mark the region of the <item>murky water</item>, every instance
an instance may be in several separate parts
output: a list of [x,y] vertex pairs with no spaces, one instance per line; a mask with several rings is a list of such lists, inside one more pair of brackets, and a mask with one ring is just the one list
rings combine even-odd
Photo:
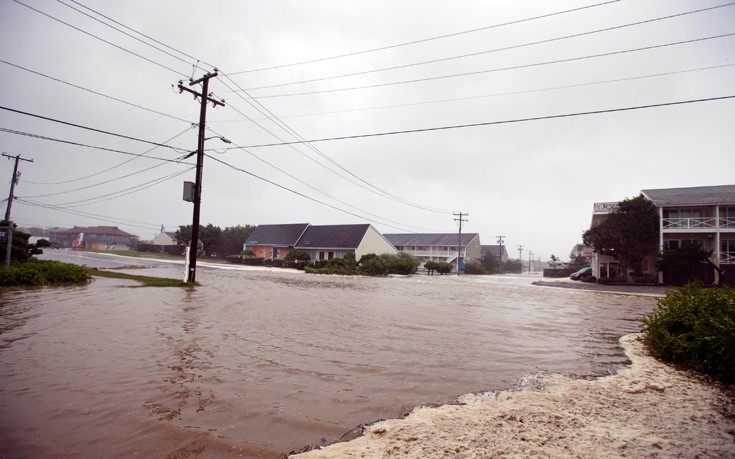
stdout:
[[[532,286],[528,278],[424,276],[379,279],[305,275],[295,273],[201,269],[197,278],[204,286],[188,291],[180,289],[129,288],[131,282],[99,279],[89,286],[0,292],[0,457],[275,457],[308,444],[333,441],[358,424],[400,415],[418,404],[450,401],[462,393],[513,387],[522,376],[539,371],[600,375],[625,362],[616,342],[618,335],[639,330],[637,319],[652,309],[654,299]],[[140,274],[180,277],[184,268],[154,263]],[[140,264],[129,260],[85,262],[90,265]]]

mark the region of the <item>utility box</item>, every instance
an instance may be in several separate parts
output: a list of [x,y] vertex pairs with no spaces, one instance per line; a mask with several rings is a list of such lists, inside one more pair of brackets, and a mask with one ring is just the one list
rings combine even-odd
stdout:
[[186,181],[185,183],[184,181],[183,196],[183,200],[186,201],[190,202],[194,202],[196,189],[195,191],[195,183]]

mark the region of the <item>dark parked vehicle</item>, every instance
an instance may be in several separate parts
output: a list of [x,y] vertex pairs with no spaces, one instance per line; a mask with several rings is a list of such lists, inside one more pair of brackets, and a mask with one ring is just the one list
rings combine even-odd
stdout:
[[586,267],[581,269],[570,275],[570,279],[575,280],[582,280],[582,279],[592,275],[592,268],[590,267]]

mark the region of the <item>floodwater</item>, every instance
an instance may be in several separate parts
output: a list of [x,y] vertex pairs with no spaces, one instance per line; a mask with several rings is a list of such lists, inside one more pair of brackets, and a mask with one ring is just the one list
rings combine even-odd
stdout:
[[[525,374],[543,372],[601,376],[626,363],[616,338],[640,328],[637,319],[652,310],[655,299],[535,286],[530,276],[490,277],[425,276],[376,278],[320,276],[292,272],[210,269],[201,264],[196,277],[203,285],[195,289],[159,288],[132,288],[133,282],[100,278],[87,286],[0,291],[0,457],[277,457],[303,446],[333,442],[358,424],[399,416],[420,404],[449,402],[464,393],[514,387]],[[150,268],[126,272],[178,278],[184,276],[181,265],[50,251],[57,258],[77,257],[76,262],[103,267],[145,264]]]

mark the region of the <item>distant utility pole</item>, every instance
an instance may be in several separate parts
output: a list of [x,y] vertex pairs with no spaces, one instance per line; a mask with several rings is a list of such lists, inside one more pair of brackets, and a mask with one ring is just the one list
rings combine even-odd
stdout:
[[34,160],[22,158],[19,154],[14,157],[2,152],[2,156],[15,159],[14,169],[11,181],[9,196],[6,210],[5,219],[7,222],[7,228],[5,232],[6,239],[5,270],[9,269],[12,249],[13,234],[14,230],[13,225],[10,221],[12,203],[14,199],[14,189],[19,180],[20,174],[18,171],[18,165],[20,160],[31,162]]
[[187,282],[195,282],[196,276],[196,266],[199,238],[200,214],[202,183],[206,113],[207,103],[212,101],[213,107],[219,106],[224,106],[224,101],[214,99],[208,91],[208,83],[209,79],[218,76],[217,69],[212,73],[208,73],[195,81],[190,79],[189,86],[192,86],[201,83],[203,92],[199,93],[184,86],[182,81],[179,81],[178,88],[181,92],[185,91],[194,95],[195,99],[199,98],[201,102],[196,170],[196,177],[193,194],[193,198],[194,208],[193,212],[192,235],[190,246],[188,275]]
[[518,245],[517,247],[519,254],[519,261],[521,265],[521,270],[522,268],[522,259],[523,245]]
[[13,175],[11,181],[10,191],[5,215],[5,220],[10,220],[11,209],[14,198],[14,186],[18,183],[20,175],[18,172],[18,165],[20,160],[31,162],[34,160],[30,159],[26,159],[21,157],[20,155],[12,156],[2,152],[2,156],[9,158],[9,159],[14,158],[15,160]]
[[458,242],[457,271],[458,277],[460,274],[460,269],[461,247],[461,239],[462,223],[468,221],[462,218],[470,215],[466,213],[459,212],[452,215],[459,217],[454,219],[454,220],[459,222]]
[[506,237],[501,235],[496,237],[499,245],[499,273],[503,275],[503,261],[502,257],[503,253],[503,238],[505,238]]

